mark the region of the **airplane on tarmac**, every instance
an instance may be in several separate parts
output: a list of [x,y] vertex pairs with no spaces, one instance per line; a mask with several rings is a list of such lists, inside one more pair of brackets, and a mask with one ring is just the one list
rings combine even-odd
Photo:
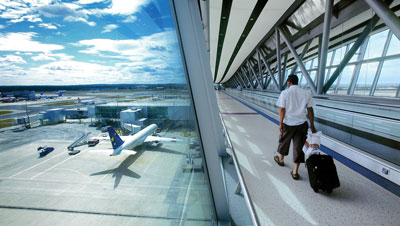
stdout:
[[176,142],[177,140],[178,139],[170,138],[166,138],[154,136],[150,136],[159,128],[156,124],[151,124],[137,133],[131,136],[120,137],[116,132],[112,126],[108,127],[108,131],[111,143],[113,148],[113,153],[109,155],[112,156],[119,155],[124,150],[131,150],[137,146],[141,145],[141,144],[145,143],[172,142]]

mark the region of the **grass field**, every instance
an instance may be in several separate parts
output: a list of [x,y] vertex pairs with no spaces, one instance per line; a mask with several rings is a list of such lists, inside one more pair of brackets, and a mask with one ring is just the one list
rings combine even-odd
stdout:
[[2,128],[9,127],[14,125],[14,119],[2,119],[4,120],[0,120],[0,128]]
[[78,102],[69,101],[65,102],[62,102],[47,104],[44,106],[61,106],[76,105],[77,103]]
[[2,110],[1,112],[0,110],[0,115],[3,115],[12,113],[13,111],[6,110]]

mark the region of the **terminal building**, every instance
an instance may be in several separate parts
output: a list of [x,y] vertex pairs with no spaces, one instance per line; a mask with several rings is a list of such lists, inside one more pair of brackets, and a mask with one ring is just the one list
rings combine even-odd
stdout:
[[[131,83],[140,82],[149,77],[154,78],[153,90],[161,92],[169,85],[183,82],[176,94],[131,101],[115,101],[111,90],[99,89],[93,96],[108,100],[101,104],[86,106],[83,114],[108,126],[115,124],[135,134],[154,122],[168,136],[181,141],[145,146],[134,154],[126,156],[91,157],[88,153],[107,149],[102,141],[95,147],[82,150],[81,154],[66,158],[54,151],[57,158],[44,162],[35,159],[24,166],[14,166],[0,176],[0,213],[5,212],[0,224],[11,225],[99,225],[241,225],[267,226],[302,225],[400,225],[400,77],[398,71],[400,63],[400,0],[150,0],[143,3],[124,2],[123,8],[117,2],[79,1],[72,4],[43,6],[37,10],[51,20],[55,11],[60,12],[74,4],[73,10],[88,8],[65,19],[65,23],[79,22],[94,27],[94,16],[78,17],[79,13],[102,13],[95,17],[107,25],[94,36],[86,31],[79,42],[73,43],[68,39],[69,48],[79,47],[78,53],[97,55],[90,63],[101,62],[104,76],[94,69],[97,80],[120,84],[132,79]],[[315,190],[310,185],[310,175],[304,163],[299,164],[298,179],[291,174],[294,167],[292,146],[283,163],[275,160],[280,136],[280,113],[283,109],[277,106],[278,97],[292,85],[287,82],[289,74],[299,77],[298,87],[307,91],[315,103],[313,110],[316,130],[322,132],[317,155],[328,155],[332,157],[341,185],[333,190]],[[45,114],[53,122],[65,120],[65,110],[56,109]],[[61,70],[65,73],[78,69],[72,66],[54,64],[41,67],[41,72],[51,69]],[[61,53],[36,56],[35,60],[69,56],[72,51],[65,56]],[[17,151],[0,152],[0,161],[8,152],[18,159]],[[65,138],[76,128],[63,129]],[[9,143],[26,145],[21,139]],[[80,77],[76,73],[71,75],[71,81]],[[105,5],[110,6],[101,10],[91,10]],[[37,17],[25,17],[20,20],[33,20]],[[63,47],[53,46],[55,50],[62,51]],[[110,23],[112,17],[120,26]],[[120,71],[122,78],[113,79]],[[25,38],[37,36],[25,33]],[[153,33],[140,36],[152,29]],[[55,25],[61,29],[60,20]],[[122,68],[111,68],[111,64]],[[29,161],[21,157],[21,162]],[[102,16],[107,15],[107,22]]]

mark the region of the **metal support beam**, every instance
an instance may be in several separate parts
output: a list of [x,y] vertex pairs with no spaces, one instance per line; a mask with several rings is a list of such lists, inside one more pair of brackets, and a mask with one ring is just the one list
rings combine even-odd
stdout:
[[269,77],[267,77],[265,86],[267,90],[267,86],[268,87],[270,82],[271,82],[272,79],[270,75]]
[[235,75],[233,76],[232,76],[235,80],[237,84],[241,86],[242,88],[243,86],[243,85],[239,79],[238,79],[236,75]]
[[389,6],[382,1],[378,0],[365,0],[365,1],[372,9],[384,22],[396,36],[399,40],[400,38],[400,20],[396,15],[389,7]]
[[282,83],[283,83],[282,87],[286,86],[285,85],[285,80],[284,82],[286,75],[286,71],[287,71],[286,67],[287,67],[288,54],[287,52],[284,56],[284,62],[282,76]]
[[[354,68],[352,77],[350,85],[347,91],[347,93],[348,95],[353,94],[355,89],[356,85],[359,75],[361,68],[362,63],[357,63]],[[357,58],[357,61],[360,61],[364,58],[368,44],[369,37],[367,37],[367,38],[363,43],[360,48],[360,52]]]
[[[336,80],[336,86],[334,90],[334,93],[337,94],[339,89],[340,83],[343,75],[341,72]],[[346,45],[345,55],[347,52],[348,54],[349,49],[350,49],[349,45]],[[335,52],[338,52],[339,49],[336,49]],[[339,52],[338,54],[340,54]]]
[[205,174],[209,180],[215,212],[216,220],[220,222],[231,222],[231,217],[227,197],[225,176],[222,167],[222,156],[227,154],[223,134],[223,128],[221,120],[219,116],[217,100],[213,85],[209,56],[206,50],[207,49],[198,6],[198,1],[192,0],[187,1],[171,0],[172,16],[175,22],[176,32],[178,43],[181,49],[182,62],[189,88],[189,92],[191,95],[192,106],[196,116],[194,120],[196,125],[201,148],[204,154]]
[[[378,65],[377,69],[372,85],[369,95],[369,96],[373,96],[374,93],[376,89],[377,85],[377,83],[379,79],[383,66],[384,60],[380,60]],[[389,30],[388,34],[384,47],[382,57],[386,56],[387,54],[389,45],[393,36],[393,33]]]
[[262,88],[262,81],[261,83],[258,77],[256,72],[255,74],[255,72],[253,66],[249,61],[247,61],[247,65],[255,78],[255,80],[259,86],[261,90]]
[[251,88],[248,86],[251,86],[251,82],[248,80],[247,75],[246,77],[242,71],[238,71],[238,72],[242,79],[243,77],[246,78],[242,80],[246,80],[245,85],[246,83],[246,88]]
[[400,84],[399,84],[396,94],[395,98],[396,97],[400,97]]
[[[311,39],[308,41],[307,42],[300,56],[300,60],[304,60],[303,59],[309,48],[311,43],[312,43],[312,39]],[[294,67],[292,69],[290,73],[290,74],[294,74],[296,71],[298,66],[297,62]]]
[[326,0],[325,5],[324,25],[323,30],[321,48],[320,57],[318,66],[317,85],[317,94],[321,94],[323,93],[323,89],[325,73],[326,64],[328,48],[329,46],[329,40],[332,12],[334,0]]
[[249,82],[251,90],[252,89],[254,89],[254,86],[253,81],[246,71],[245,70],[243,65],[241,68],[242,73],[245,75]]
[[258,51],[256,52],[258,65],[259,72],[259,76],[261,79],[261,83],[262,85],[261,87],[264,91],[265,87],[264,85],[266,84],[263,82],[263,74],[264,74],[262,69],[261,60],[260,54]]
[[[329,66],[333,66],[331,65],[333,64],[336,50],[335,50],[331,52],[333,53],[332,54],[331,59],[329,65]],[[329,67],[328,71],[328,75],[330,75],[331,67]],[[326,81],[330,78],[328,77],[327,76],[324,82],[328,82]]]
[[242,88],[246,88],[246,86],[247,88],[246,83],[243,79],[239,73],[235,73],[237,74],[235,75],[241,82],[242,85],[243,83]]
[[268,72],[269,72],[269,74],[271,78],[276,86],[278,90],[280,90],[279,85],[276,80],[274,76],[274,74],[271,70],[268,63],[267,62],[264,56],[261,51],[257,50],[258,51],[261,58],[261,59],[266,67]]
[[232,77],[233,81],[231,82],[233,82],[235,87],[238,87],[240,84],[235,77]]
[[278,70],[278,79],[279,89],[277,90],[281,91],[282,89],[282,85],[283,81],[282,80],[281,63],[281,59],[280,42],[280,33],[277,28],[276,30],[275,28],[276,38],[276,56],[277,60],[276,64],[277,64],[276,66]]
[[351,48],[345,55],[342,61],[324,86],[323,91],[323,93],[326,93],[343,70],[354,54],[361,45],[364,42],[379,20],[379,18],[376,14],[370,21],[370,22],[366,27],[359,37],[355,42]]
[[317,91],[313,81],[312,80],[309,75],[303,63],[297,54],[296,50],[290,42],[288,38],[287,34],[285,34],[283,30],[279,27],[278,28],[279,32],[280,32],[282,37],[296,61],[302,72],[304,77],[305,77],[310,88],[313,94],[316,94]]

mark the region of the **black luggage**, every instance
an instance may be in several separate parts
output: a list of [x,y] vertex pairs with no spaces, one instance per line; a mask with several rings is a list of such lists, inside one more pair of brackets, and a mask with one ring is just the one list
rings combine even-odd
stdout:
[[306,164],[309,177],[310,184],[315,193],[320,189],[327,192],[327,193],[331,193],[333,189],[339,187],[340,185],[339,179],[337,173],[336,168],[334,164],[332,156],[327,155],[313,154],[306,160]]

